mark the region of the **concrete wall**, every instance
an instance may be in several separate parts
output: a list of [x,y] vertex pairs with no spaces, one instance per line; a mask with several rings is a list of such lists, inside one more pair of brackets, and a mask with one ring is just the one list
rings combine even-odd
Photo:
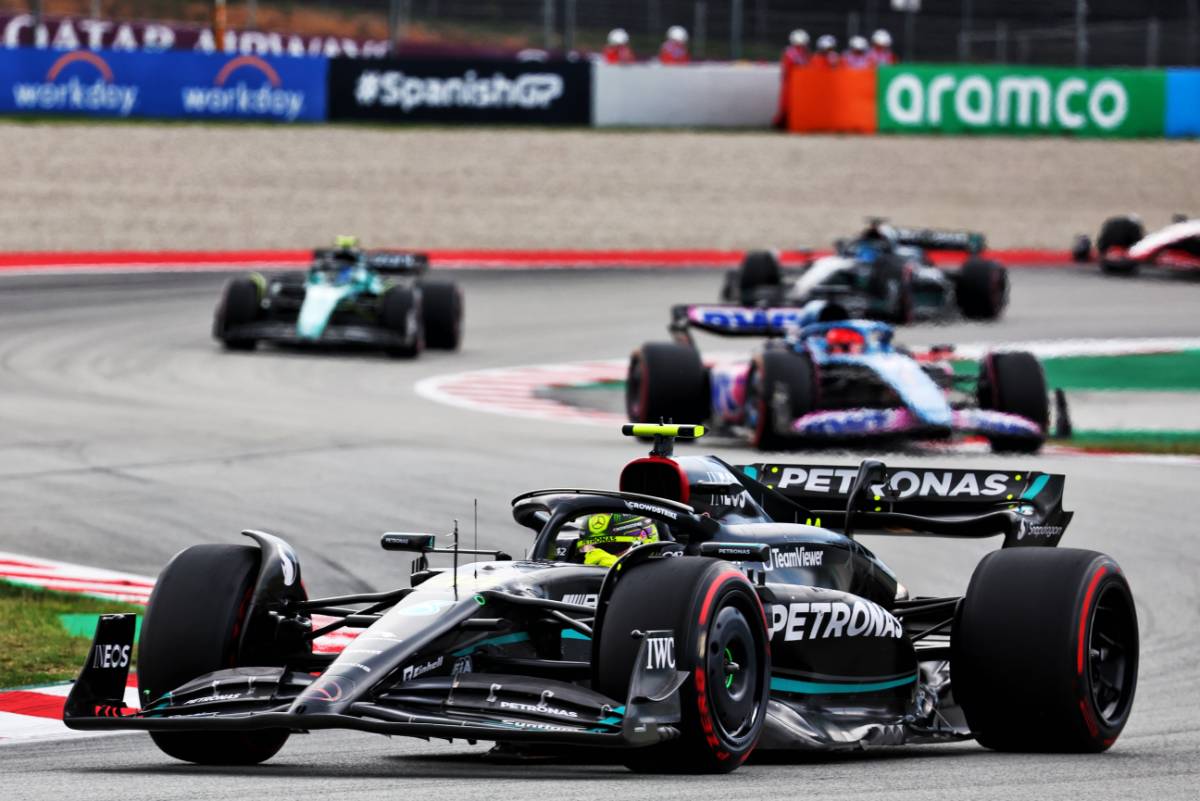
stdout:
[[697,64],[684,66],[664,66],[655,64],[615,65],[599,64],[595,67],[593,97],[593,122],[598,127],[624,126],[765,128],[769,126],[777,110],[780,90],[780,70],[774,65]]

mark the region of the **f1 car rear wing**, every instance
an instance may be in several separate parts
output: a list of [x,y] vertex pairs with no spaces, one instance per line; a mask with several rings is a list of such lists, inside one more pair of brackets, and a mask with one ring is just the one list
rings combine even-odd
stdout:
[[[379,250],[365,252],[367,266],[371,269],[384,274],[419,274],[425,272],[429,269],[428,254],[417,252]],[[313,263],[318,263],[328,260],[338,252],[334,249],[324,248],[313,250]]]
[[827,527],[869,533],[920,534],[971,537],[1005,536],[1004,548],[1019,545],[1056,545],[1074,514],[1061,508],[1066,476],[1035,471],[945,469],[933,467],[888,467],[878,461],[867,461],[858,467],[803,464],[760,463],[736,467],[751,481],[788,499]]
[[964,251],[969,254],[977,254],[986,249],[986,239],[983,233],[967,231],[953,231],[896,227],[893,226],[897,244],[918,247],[928,250],[953,251]]
[[799,307],[750,307],[731,304],[683,304],[672,307],[672,318],[669,329],[674,335],[686,337],[689,329],[697,329],[724,336],[782,336],[790,329],[828,320],[845,319],[845,312],[835,304],[817,299]]

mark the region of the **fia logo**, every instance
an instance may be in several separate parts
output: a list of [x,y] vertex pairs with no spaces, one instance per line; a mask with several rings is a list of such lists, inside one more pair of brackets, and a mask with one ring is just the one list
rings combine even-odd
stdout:
[[650,670],[663,669],[675,669],[676,665],[675,656],[675,641],[672,636],[665,637],[653,637],[647,638],[647,658],[646,669]]

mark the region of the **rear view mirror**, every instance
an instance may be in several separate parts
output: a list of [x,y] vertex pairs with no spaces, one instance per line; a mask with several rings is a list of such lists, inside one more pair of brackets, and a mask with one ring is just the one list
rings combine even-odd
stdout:
[[393,532],[383,534],[380,542],[382,549],[390,551],[401,551],[416,552],[424,554],[435,550],[435,535],[429,534]]

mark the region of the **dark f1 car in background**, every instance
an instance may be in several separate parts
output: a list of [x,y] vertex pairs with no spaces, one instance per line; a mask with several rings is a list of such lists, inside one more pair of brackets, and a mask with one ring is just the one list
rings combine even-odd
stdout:
[[[746,254],[740,267],[727,273],[720,300],[744,306],[802,305],[814,299],[836,300],[852,317],[884,320],[895,323],[963,317],[976,320],[993,320],[1003,313],[1009,296],[1006,268],[981,256],[987,243],[981,233],[898,228],[874,218],[855,239],[836,241],[834,254],[816,258],[794,272],[784,272],[775,253],[757,250]],[[935,266],[928,255],[930,251],[962,251],[965,260],[957,270]]]
[[268,277],[257,272],[228,282],[214,316],[213,335],[231,350],[253,350],[260,341],[297,345],[316,344],[381,348],[393,356],[409,358],[419,355],[424,347],[456,351],[461,344],[463,307],[461,290],[451,281],[427,279],[428,257],[418,253],[361,250],[354,237],[338,237],[335,248],[315,250],[311,267],[305,273],[285,273]]
[[[1050,404],[1042,365],[1030,352],[986,353],[975,376],[956,373],[949,361],[954,349],[945,345],[920,356],[893,344],[894,329],[882,322],[848,319],[839,304],[816,300],[801,308],[756,308],[720,305],[681,305],[673,308],[670,343],[646,343],[631,355],[626,382],[626,409],[629,420],[704,420],[745,438],[760,449],[788,449],[899,440],[942,440],[965,434],[984,435],[996,451],[1035,452],[1044,444],[1050,422]],[[772,337],[752,358],[704,364],[691,332],[695,329],[723,335]],[[1060,393],[1060,421],[1066,419],[1065,402]]]
[[[622,470],[619,491],[554,489],[524,494],[513,500],[513,517],[534,536],[526,559],[457,564],[462,548],[437,549],[430,535],[384,534],[384,549],[420,552],[408,589],[309,600],[296,554],[281,538],[251,531],[255,546],[197,545],[177,554],[161,573],[148,606],[138,649],[139,710],[121,703],[134,640],[134,616],[103,616],[87,661],[66,703],[64,720],[71,729],[145,730],[169,756],[204,764],[250,764],[269,759],[293,733],[340,727],[384,734],[539,745],[577,745],[575,760],[610,746],[634,769],[661,772],[727,772],[741,765],[754,748],[813,751],[975,739],[998,751],[1100,752],[1112,746],[1129,717],[1137,677],[1138,627],[1130,588],[1113,558],[1091,551],[1054,549],[1073,514],[1062,510],[1063,476],[1023,470],[891,469],[871,460],[854,467],[766,464],[734,467],[713,456],[671,457],[673,436],[700,434],[689,426],[627,426],[627,434],[655,437],[655,450]],[[1003,537],[1003,548],[980,561],[962,597],[914,597],[855,535],[899,532],[959,538]],[[592,515],[638,515],[656,528],[658,540],[629,550],[611,569],[581,564],[577,539]],[[339,656],[313,654],[312,638],[342,625],[368,627]],[[454,553],[454,569],[429,569],[429,553]],[[314,629],[311,615],[334,615],[335,622]]]
[[1184,215],[1177,215],[1171,225],[1147,235],[1141,219],[1135,215],[1121,215],[1105,220],[1097,237],[1094,251],[1091,239],[1085,235],[1077,236],[1073,248],[1073,258],[1078,262],[1088,262],[1096,258],[1103,273],[1119,275],[1133,275],[1142,267],[1151,267],[1177,271],[1200,273],[1200,219],[1191,219]]

